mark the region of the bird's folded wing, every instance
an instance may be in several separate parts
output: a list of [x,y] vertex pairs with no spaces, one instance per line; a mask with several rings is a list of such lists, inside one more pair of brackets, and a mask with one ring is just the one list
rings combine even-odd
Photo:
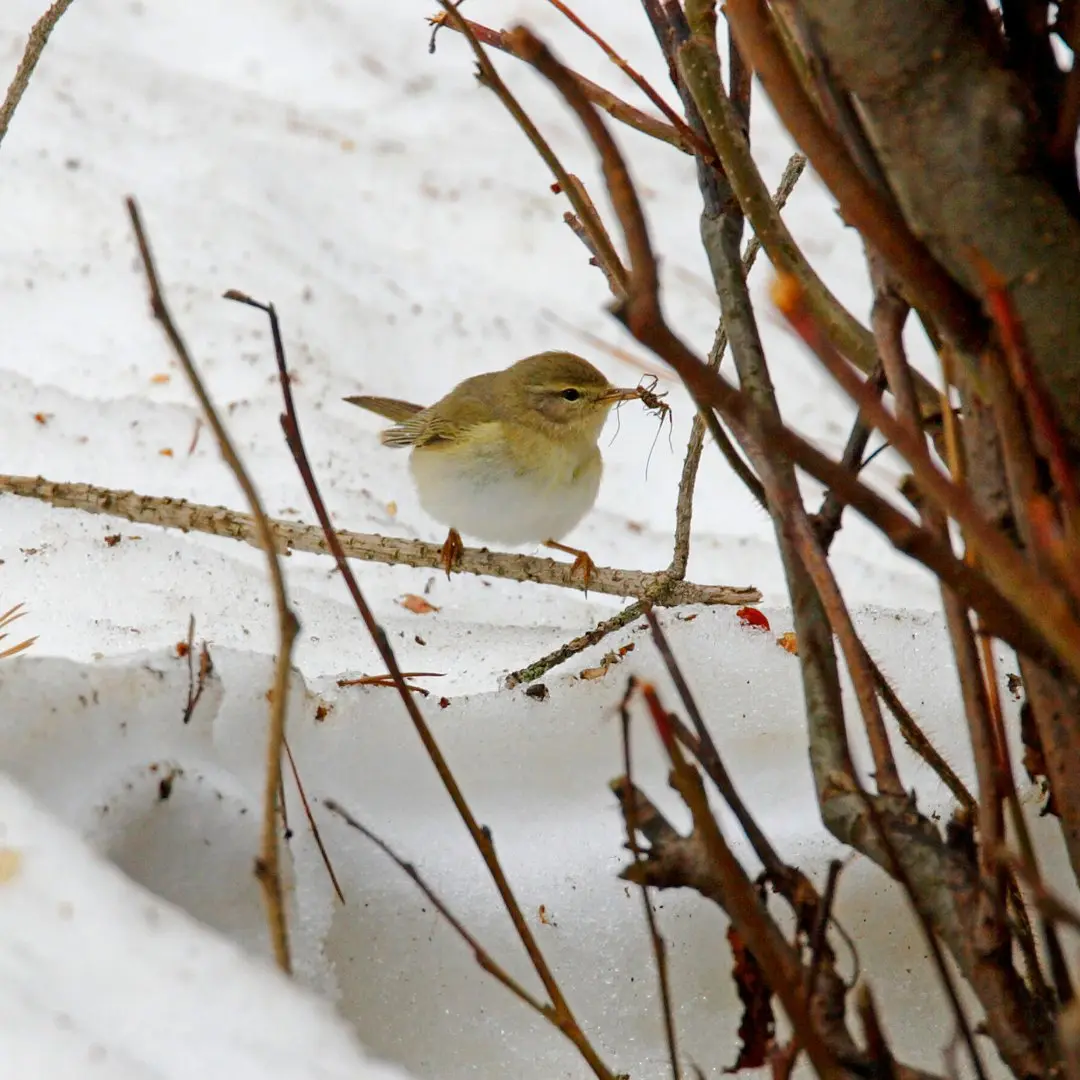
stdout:
[[425,409],[381,433],[380,438],[384,445],[393,447],[416,446],[428,446],[439,443],[450,443],[461,439],[463,432],[461,425],[448,421],[431,409]]

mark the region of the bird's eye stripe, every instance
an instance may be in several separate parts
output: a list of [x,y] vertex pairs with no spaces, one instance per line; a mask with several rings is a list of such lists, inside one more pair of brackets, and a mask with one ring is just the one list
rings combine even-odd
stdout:
[[561,395],[565,400],[572,401],[578,400],[580,396],[580,392],[574,388],[568,388],[563,390]]

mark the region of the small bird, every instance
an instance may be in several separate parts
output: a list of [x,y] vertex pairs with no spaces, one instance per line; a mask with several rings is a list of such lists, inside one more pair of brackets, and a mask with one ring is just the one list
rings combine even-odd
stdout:
[[423,510],[450,529],[441,554],[447,575],[463,550],[460,531],[484,542],[514,545],[537,542],[576,556],[570,576],[580,570],[587,589],[594,565],[587,552],[558,543],[589,512],[598,495],[603,465],[598,440],[612,404],[640,397],[639,389],[617,389],[588,361],[567,352],[545,352],[522,359],[508,368],[467,378],[429,408],[385,397],[354,396],[343,399],[395,422],[380,435],[384,446],[411,447],[410,468]]

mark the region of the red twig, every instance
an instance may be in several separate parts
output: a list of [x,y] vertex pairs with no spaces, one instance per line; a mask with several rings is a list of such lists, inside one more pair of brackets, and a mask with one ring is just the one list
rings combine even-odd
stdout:
[[561,0],[548,0],[548,2],[600,47],[610,61],[616,65],[650,100],[693,148],[695,152],[701,155],[714,166],[719,164],[717,157],[711,146],[697,135],[682,118],[666,102],[644,77],[639,74],[606,40],[593,30]]
[[1051,475],[1066,508],[1064,519],[1070,529],[1080,521],[1080,496],[1074,472],[1070,466],[1062,430],[1053,403],[1046,394],[1038,378],[1027,344],[1026,337],[1004,279],[978,251],[972,250],[972,261],[983,284],[987,308],[1000,337],[1013,385],[1024,405],[1030,430],[1047,459]]

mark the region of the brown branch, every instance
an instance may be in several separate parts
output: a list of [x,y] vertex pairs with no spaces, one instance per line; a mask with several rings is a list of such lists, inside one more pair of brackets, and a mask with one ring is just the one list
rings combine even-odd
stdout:
[[[569,211],[564,214],[564,220],[590,253],[593,261],[605,276],[609,289],[618,300],[622,295],[622,282],[625,278],[625,271],[621,264],[611,265],[605,261],[605,253],[596,244],[589,230],[579,216]],[[577,199],[587,208],[591,218],[598,222],[602,220],[587,190],[575,174],[567,174]]]
[[[707,427],[726,459],[749,492],[762,507],[766,506],[764,491],[758,478],[740,456],[710,409],[699,410],[695,414],[688,442],[677,495],[674,549],[669,571],[681,577],[688,564],[694,490]],[[805,167],[806,159],[800,155],[793,155],[789,160],[772,200],[778,212],[783,209]],[[720,319],[707,362],[712,369],[719,370],[728,341],[725,323]],[[742,269],[745,276],[749,276],[762,245],[756,234],[748,244],[742,259]]]
[[151,310],[154,318],[160,323],[198,398],[208,425],[214,432],[221,454],[236,478],[252,511],[252,527],[265,553],[277,611],[279,645],[270,703],[260,853],[255,865],[255,874],[263,889],[271,941],[278,966],[287,973],[291,970],[288,933],[281,877],[279,840],[277,828],[278,794],[282,781],[282,760],[292,648],[300,625],[289,604],[282,570],[269,523],[257,491],[234,447],[171,316],[162,293],[156,268],[135,199],[128,196],[126,203],[148,284]]
[[558,10],[574,25],[602,49],[609,60],[623,72],[661,112],[671,126],[677,130],[695,155],[703,156],[716,165],[717,161],[713,148],[696,134],[647,81],[597,33],[593,30],[560,0],[547,0],[550,4]]
[[923,440],[890,414],[827,340],[814,330],[801,305],[794,282],[782,282],[775,294],[778,305],[837,382],[910,465],[921,493],[943,512],[956,521],[1002,597],[1014,605],[1037,634],[1046,642],[1059,664],[1066,666],[1074,678],[1080,678],[1080,625],[1065,594],[1027,562],[1007,537],[984,518],[969,492],[940,471],[931,458]]
[[188,671],[188,694],[182,717],[182,721],[185,725],[189,723],[201,699],[207,685],[207,681],[213,670],[213,666],[205,639],[199,651],[199,667],[197,675],[195,669],[195,659],[196,653],[194,641],[195,617],[193,613],[189,617],[188,634],[186,644],[186,655]]
[[[10,646],[0,647],[0,659],[10,658],[30,648],[38,640],[36,635]],[[0,614],[0,630],[28,614],[23,609],[25,603],[20,603]],[[0,643],[8,636],[7,632],[0,634]]]
[[[589,100],[621,123],[648,136],[670,145],[684,153],[691,155],[695,153],[695,143],[692,137],[684,134],[680,127],[666,123],[639,110],[603,87],[574,71],[573,75]],[[462,19],[480,44],[511,55],[517,55],[506,40],[506,32],[493,29],[471,20]],[[429,20],[436,28],[443,26],[453,30],[457,30],[444,13],[439,13]]]
[[[133,522],[227,537],[263,548],[257,520],[247,513],[165,497],[151,496],[84,484],[52,482],[40,477],[0,476],[0,493],[41,500],[54,506],[125,518]],[[647,599],[661,607],[688,604],[720,604],[738,606],[761,601],[761,593],[756,588],[698,584],[671,579],[667,571],[647,572],[597,566],[590,576],[589,591],[603,594]],[[582,590],[581,578],[572,576],[570,564],[548,558],[465,548],[454,570],[474,575]],[[401,538],[339,530],[335,534],[347,559],[436,570],[442,566],[442,545]],[[321,554],[333,553],[320,527],[268,517],[267,522],[275,551],[286,554],[293,550]]]
[[501,78],[466,22],[449,0],[437,0],[444,9],[447,23],[465,37],[477,60],[479,81],[495,93],[507,111],[525,134],[554,176],[561,190],[570,201],[578,218],[588,234],[593,247],[602,263],[620,284],[626,277],[620,259],[601,220],[590,202],[582,198],[580,184],[575,184],[557,156]]
[[500,965],[495,961],[479,941],[453,913],[436,892],[427,883],[413,864],[405,860],[379,836],[355,818],[334,799],[324,799],[323,804],[327,810],[338,816],[349,826],[359,832],[382,852],[409,877],[433,906],[471,950],[479,967],[492,976],[522,1002],[550,1022],[556,1021],[550,1006],[540,1002],[526,990]]
[[2,143],[14,114],[28,86],[39,59],[56,24],[71,5],[72,0],[55,0],[30,30],[26,46],[19,64],[2,103],[0,103],[0,143]]
[[976,807],[975,798],[908,711],[876,662],[867,654],[866,661],[871,667],[880,697],[893,716],[901,735],[910,749],[930,767],[948,789],[961,807],[969,811],[974,811]]
[[[321,832],[311,810],[299,772],[287,739],[282,744],[301,802],[307,822],[332,886],[340,903],[345,904],[345,896],[339,882],[327,849],[323,841]],[[286,803],[282,790],[281,804],[284,809]]]
[[610,618],[602,621],[591,630],[573,639],[531,664],[507,675],[504,680],[504,686],[510,688],[535,681],[552,669],[600,642],[603,638],[635,621],[642,616],[645,605],[643,601],[635,601]]
[[[772,196],[772,204],[778,214],[782,212],[796,184],[802,175],[808,162],[804,155],[796,153],[791,155],[783,171],[776,190]],[[748,275],[762,246],[761,240],[755,233],[750,239],[743,257],[744,272]]]
[[[663,1019],[673,1080],[680,1080],[677,1040],[669,977],[666,949],[648,893],[648,886],[642,881],[639,885],[645,918],[656,964]],[[623,775],[628,786],[633,787],[633,776],[630,731],[629,701],[637,689],[637,679],[631,675],[627,682],[627,688],[619,706],[623,755]],[[640,863],[644,857],[638,841],[638,831],[630,814],[629,804],[620,800],[627,840],[627,846],[632,854],[634,865]]]
[[[828,552],[840,528],[845,503],[830,489],[826,494],[818,511],[812,518],[815,530],[824,550]],[[864,423],[861,414],[857,413],[841,458],[841,464],[857,475],[865,465],[863,458],[873,430],[870,426]],[[867,378],[867,385],[879,394],[884,391],[886,383],[885,376],[879,365]]]

